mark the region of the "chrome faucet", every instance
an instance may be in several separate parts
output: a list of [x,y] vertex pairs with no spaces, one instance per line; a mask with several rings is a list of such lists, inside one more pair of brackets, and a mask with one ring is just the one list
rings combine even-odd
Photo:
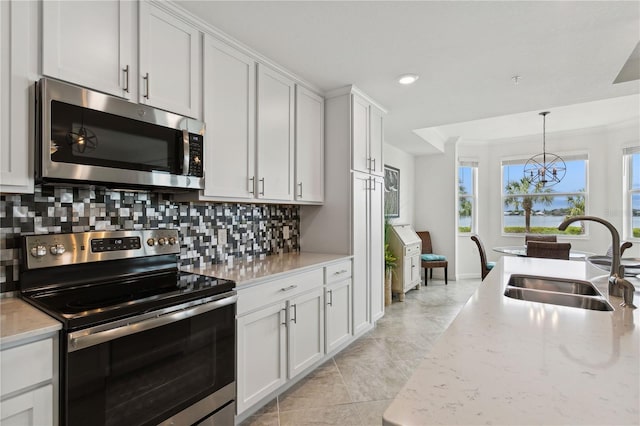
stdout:
[[609,222],[600,218],[592,216],[575,216],[567,219],[560,224],[558,229],[563,231],[572,223],[578,221],[592,221],[600,223],[609,229],[612,237],[612,255],[610,272],[608,282],[608,287],[609,295],[623,297],[623,302],[621,306],[635,309],[633,302],[635,288],[631,283],[624,278],[624,267],[621,263],[621,258],[620,237],[616,228]]

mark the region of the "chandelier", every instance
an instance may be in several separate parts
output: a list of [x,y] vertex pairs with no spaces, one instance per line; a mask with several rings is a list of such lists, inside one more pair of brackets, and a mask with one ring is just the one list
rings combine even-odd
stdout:
[[543,117],[543,152],[532,157],[526,162],[524,169],[524,176],[530,183],[539,184],[543,186],[552,186],[560,182],[564,177],[566,173],[566,165],[563,159],[557,155],[546,152],[546,116],[550,113],[547,111],[538,113]]

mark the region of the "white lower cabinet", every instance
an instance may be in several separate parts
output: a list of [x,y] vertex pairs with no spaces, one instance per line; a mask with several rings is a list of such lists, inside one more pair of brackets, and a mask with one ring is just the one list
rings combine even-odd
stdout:
[[277,389],[286,382],[286,303],[285,301],[237,318],[237,347],[238,351],[237,376],[237,413],[241,413],[267,395]]
[[237,413],[240,414],[279,388],[324,357],[324,307],[323,268],[296,274],[238,291],[237,345]]
[[0,402],[0,423],[4,426],[32,426],[53,425],[53,406],[52,402],[53,396],[53,386],[49,384],[4,400]]
[[0,421],[2,425],[38,426],[57,425],[57,404],[54,379],[56,375],[57,367],[54,362],[54,353],[57,353],[58,343],[57,337],[51,337],[37,341],[2,349],[0,353],[0,401]]
[[350,278],[328,285],[327,286],[325,295],[326,311],[325,319],[326,337],[326,353],[329,354],[347,342],[352,338],[351,323],[351,290],[352,282]]

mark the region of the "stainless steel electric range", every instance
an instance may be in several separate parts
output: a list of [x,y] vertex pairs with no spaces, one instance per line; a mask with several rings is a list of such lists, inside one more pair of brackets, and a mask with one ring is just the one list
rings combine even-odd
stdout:
[[177,268],[180,246],[178,230],[136,230],[26,236],[23,240],[24,258],[19,290],[23,299],[62,322],[60,365],[60,412],[62,425],[150,425],[233,424],[235,408],[235,305],[237,298],[232,281],[182,272]]

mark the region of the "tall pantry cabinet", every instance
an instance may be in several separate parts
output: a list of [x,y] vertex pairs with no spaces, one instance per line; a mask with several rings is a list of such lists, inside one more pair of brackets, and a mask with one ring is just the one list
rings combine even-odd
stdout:
[[353,85],[325,94],[325,161],[331,173],[325,174],[325,203],[323,207],[305,206],[301,207],[301,246],[306,251],[345,253],[353,255],[352,320],[354,335],[360,335],[372,327],[376,320],[384,315],[383,196],[384,187],[382,150],[383,146],[383,118],[386,111]]

